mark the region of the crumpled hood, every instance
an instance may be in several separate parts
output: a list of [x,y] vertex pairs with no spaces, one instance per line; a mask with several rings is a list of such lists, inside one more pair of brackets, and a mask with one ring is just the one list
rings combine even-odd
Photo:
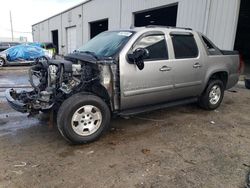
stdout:
[[64,59],[70,61],[74,62],[75,64],[78,60],[82,61],[96,64],[97,63],[97,59],[92,56],[92,55],[84,53],[80,53],[76,52],[77,53],[72,53],[65,56]]
[[86,53],[74,52],[76,53],[73,53],[69,54],[64,57],[65,60],[70,61],[74,63],[77,63],[78,60],[85,62],[96,64],[114,64],[115,62],[115,60],[111,57],[98,57],[98,59],[96,59],[93,55]]

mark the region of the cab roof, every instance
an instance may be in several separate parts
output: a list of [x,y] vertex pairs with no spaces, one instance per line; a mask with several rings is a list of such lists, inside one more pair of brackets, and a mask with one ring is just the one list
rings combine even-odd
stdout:
[[139,27],[133,27],[129,29],[132,31],[138,32],[147,30],[148,31],[153,31],[158,29],[161,30],[165,30],[177,32],[189,32],[193,33],[193,30],[191,28],[179,27],[166,26],[156,25],[147,25],[149,26]]

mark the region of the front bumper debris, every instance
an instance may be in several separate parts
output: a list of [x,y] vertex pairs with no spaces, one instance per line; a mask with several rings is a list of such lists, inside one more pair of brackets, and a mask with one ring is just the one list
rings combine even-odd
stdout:
[[18,93],[13,89],[9,89],[5,91],[5,95],[6,99],[11,107],[17,111],[21,112],[22,113],[28,113],[28,109],[27,105],[17,100],[17,97]]

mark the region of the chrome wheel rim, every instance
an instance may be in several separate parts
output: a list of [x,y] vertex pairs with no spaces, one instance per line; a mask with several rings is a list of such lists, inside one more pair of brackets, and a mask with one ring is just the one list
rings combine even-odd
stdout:
[[219,85],[214,85],[211,89],[209,95],[209,100],[212,105],[216,105],[219,101],[221,97],[221,89]]
[[90,105],[85,105],[76,110],[72,117],[71,124],[73,129],[75,133],[81,136],[89,136],[93,134],[99,129],[102,122],[102,115],[100,109],[94,106]]

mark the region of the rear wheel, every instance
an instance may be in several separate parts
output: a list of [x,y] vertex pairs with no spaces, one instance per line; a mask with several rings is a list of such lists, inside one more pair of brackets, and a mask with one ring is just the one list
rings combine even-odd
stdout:
[[201,97],[199,99],[199,105],[203,108],[207,110],[212,110],[217,109],[220,105],[222,101],[224,96],[224,92],[225,88],[223,82],[220,80],[210,80],[206,89],[203,93]]
[[76,94],[71,97],[64,102],[61,106],[58,112],[57,122],[58,128],[64,138],[68,141],[75,144],[79,144],[91,142],[96,140],[108,129],[110,121],[110,111],[106,103],[100,98],[96,96],[90,95]]
[[5,60],[2,58],[0,58],[0,67],[3,67],[5,64]]

